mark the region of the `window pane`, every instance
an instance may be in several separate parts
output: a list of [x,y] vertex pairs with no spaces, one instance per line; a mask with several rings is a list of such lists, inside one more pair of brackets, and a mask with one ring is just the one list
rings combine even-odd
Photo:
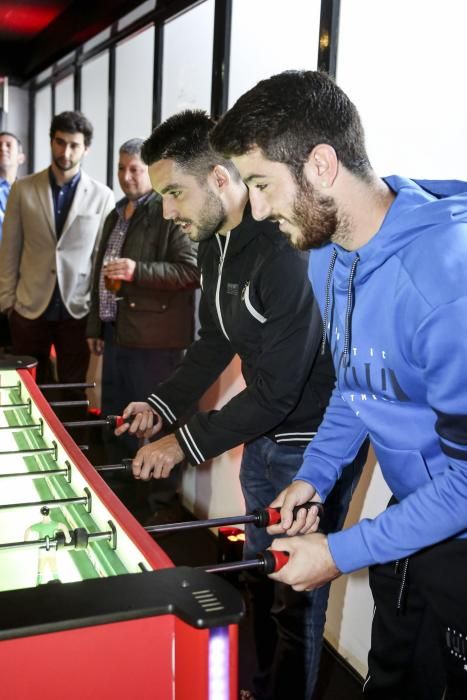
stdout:
[[467,93],[461,86],[459,68],[467,63],[467,46],[465,40],[465,27],[467,23],[467,5],[456,0],[446,0],[441,4],[436,0],[394,0],[385,2],[341,0],[341,9],[337,80],[352,98],[361,114],[366,133],[369,155],[375,169],[382,175],[397,172],[406,176],[424,178],[465,177],[467,157]]
[[285,12],[283,0],[233,0],[229,92],[229,105],[233,104],[243,93],[255,85],[258,81],[288,69],[305,69],[314,70],[317,65],[320,15],[320,0],[288,0]]
[[50,163],[50,144],[49,133],[51,120],[52,116],[51,111],[51,88],[49,85],[36,93],[35,100],[35,131],[34,148],[34,171],[45,169]]
[[117,198],[122,196],[118,183],[117,175],[118,149],[123,142],[134,137],[146,138],[151,134],[152,118],[153,84],[154,27],[150,27],[119,45],[116,52],[115,127],[114,162],[114,186]]
[[109,62],[107,52],[94,59],[85,63],[82,68],[82,84],[81,107],[83,112],[91,122],[94,128],[93,142],[84,162],[84,168],[90,175],[101,182],[106,183],[107,158],[108,112],[108,78]]
[[214,16],[214,0],[207,0],[195,8],[166,23],[164,29],[162,112],[162,119],[187,108],[201,108],[210,112],[211,92],[212,55]]
[[66,110],[74,110],[74,82],[72,74],[55,85],[55,113],[58,114]]

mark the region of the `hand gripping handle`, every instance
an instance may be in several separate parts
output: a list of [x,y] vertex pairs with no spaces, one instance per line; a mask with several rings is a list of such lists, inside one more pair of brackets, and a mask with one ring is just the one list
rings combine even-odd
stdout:
[[[281,519],[280,514],[280,508],[274,508],[270,507],[265,509],[259,509],[254,513],[257,517],[255,524],[258,527],[267,527],[279,523]],[[293,518],[295,519],[300,509],[304,508],[308,511],[312,506],[316,506],[318,509],[318,517],[322,518],[324,511],[322,503],[314,501],[308,501],[301,505],[293,508]]]
[[267,574],[275,573],[279,571],[288,561],[289,557],[289,553],[285,551],[270,549],[268,549],[258,555],[259,559],[263,561],[264,572]]
[[129,424],[131,421],[131,417],[125,419],[121,416],[117,415],[108,415],[107,420],[110,426],[114,429],[121,427],[124,424]]

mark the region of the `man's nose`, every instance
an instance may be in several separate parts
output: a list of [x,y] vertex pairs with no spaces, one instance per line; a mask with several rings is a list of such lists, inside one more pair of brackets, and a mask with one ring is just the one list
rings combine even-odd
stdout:
[[168,220],[173,220],[177,218],[177,212],[174,203],[171,203],[163,199],[163,217]]
[[254,219],[260,221],[268,218],[271,214],[271,208],[263,195],[259,191],[251,190],[250,189],[249,194],[252,212]]

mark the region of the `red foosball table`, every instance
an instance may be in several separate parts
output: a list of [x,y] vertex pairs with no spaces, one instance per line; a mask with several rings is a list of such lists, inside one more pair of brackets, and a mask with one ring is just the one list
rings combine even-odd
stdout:
[[169,558],[119,501],[70,437],[26,370],[4,369],[0,368],[0,697],[10,700],[32,700],[43,696],[50,700],[118,700],[129,696],[144,700],[234,700],[237,696],[237,624],[243,614],[243,602],[237,590],[220,577],[190,567],[174,567]]

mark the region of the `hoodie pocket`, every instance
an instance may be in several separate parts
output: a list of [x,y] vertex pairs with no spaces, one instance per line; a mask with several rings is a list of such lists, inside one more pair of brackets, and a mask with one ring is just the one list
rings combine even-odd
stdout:
[[392,449],[378,442],[372,437],[371,441],[383,474],[388,485],[395,497],[399,500],[404,498],[418,488],[431,481],[431,478],[425,459],[419,450],[398,450]]

